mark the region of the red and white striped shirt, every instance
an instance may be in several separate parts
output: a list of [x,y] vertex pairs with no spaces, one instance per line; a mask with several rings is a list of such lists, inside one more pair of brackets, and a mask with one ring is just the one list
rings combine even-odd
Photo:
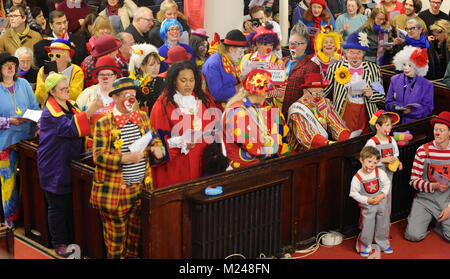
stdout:
[[[424,145],[421,145],[417,150],[414,160],[411,173],[410,184],[413,188],[420,192],[434,193],[434,191],[432,187],[432,183],[423,179],[424,165],[425,158],[426,156],[425,152]],[[438,149],[435,145],[435,141],[432,141],[432,144],[429,145],[429,159],[434,160],[447,161],[450,168],[450,145],[444,149]]]

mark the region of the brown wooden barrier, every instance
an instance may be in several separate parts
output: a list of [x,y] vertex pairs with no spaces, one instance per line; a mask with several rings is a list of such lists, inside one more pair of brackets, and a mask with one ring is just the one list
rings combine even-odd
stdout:
[[[443,79],[433,80],[432,81],[434,88],[434,109],[432,114],[436,115],[445,110],[449,111],[450,107],[450,90],[442,80]],[[381,66],[381,70],[383,79],[383,83],[385,90],[386,94],[387,94],[390,82],[391,77],[397,74],[393,64]]]

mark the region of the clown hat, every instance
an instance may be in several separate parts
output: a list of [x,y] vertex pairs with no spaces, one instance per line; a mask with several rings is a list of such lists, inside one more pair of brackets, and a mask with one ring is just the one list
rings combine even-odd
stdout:
[[300,86],[300,90],[302,90],[305,88],[325,88],[330,83],[327,81],[323,81],[323,77],[322,74],[318,73],[309,73],[305,75],[305,83],[301,85]]
[[225,39],[221,40],[222,44],[228,46],[244,47],[248,47],[248,43],[246,38],[242,32],[238,29],[233,29],[226,34]]
[[250,72],[246,77],[243,82],[243,88],[248,91],[252,94],[263,94],[272,89],[272,77],[271,73],[265,70],[261,69],[257,69],[250,71]]
[[166,59],[165,60],[166,63],[170,65],[180,61],[190,60],[192,57],[192,55],[188,52],[187,52],[185,48],[181,46],[174,46],[168,51],[168,55]]
[[345,49],[359,49],[364,51],[368,51],[369,49],[369,44],[368,37],[367,33],[363,32],[355,32],[351,34],[350,34],[348,38],[346,43],[342,47]]
[[450,128],[450,112],[448,111],[442,111],[437,117],[433,118],[430,122],[433,127],[435,125],[433,124],[440,123],[446,125]]
[[123,78],[116,79],[113,83],[113,87],[111,91],[110,91],[108,95],[111,97],[114,94],[120,93],[122,91],[130,89],[135,89],[133,90],[140,91],[141,89],[141,87],[137,86],[134,81],[134,80],[128,77],[121,77]]
[[71,56],[72,58],[76,50],[72,49],[76,46],[73,43],[67,40],[61,39],[63,38],[58,38],[52,42],[50,46],[46,46],[44,47],[47,52],[51,52],[52,49],[55,49],[69,51],[70,58]]
[[384,114],[391,116],[392,121],[392,125],[396,125],[400,121],[400,117],[397,113],[384,111],[385,110],[379,110],[373,114],[369,122],[369,125],[372,131],[375,132],[376,132],[376,130],[375,125],[379,117]]
[[342,36],[334,31],[332,26],[330,25],[328,26],[323,26],[321,27],[321,31],[316,37],[314,41],[315,48],[316,54],[322,61],[327,62],[331,59],[331,58],[325,55],[322,50],[323,46],[323,42],[326,37],[330,37],[333,39],[335,46],[335,51],[332,56],[336,59],[340,60],[342,52],[341,48]]
[[414,65],[416,72],[417,76],[425,76],[429,69],[428,62],[428,56],[426,48],[422,49],[418,47],[409,46],[406,46],[394,56],[393,60],[396,70],[403,71],[403,64],[406,62],[410,62]]
[[97,77],[98,72],[104,70],[110,70],[116,73],[118,78],[119,77],[123,74],[119,66],[115,60],[115,59],[110,56],[103,56],[98,59],[96,63],[96,67],[93,69],[92,74],[95,77]]
[[158,49],[154,46],[150,44],[142,43],[144,44],[136,44],[131,47],[132,54],[128,65],[128,69],[130,73],[135,71],[140,68],[144,59],[151,53],[154,52],[163,60],[163,58],[159,56],[158,51]]

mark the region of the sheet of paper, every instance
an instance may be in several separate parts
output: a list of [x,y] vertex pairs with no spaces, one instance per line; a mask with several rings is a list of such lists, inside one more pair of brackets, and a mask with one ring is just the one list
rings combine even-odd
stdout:
[[448,184],[450,180],[440,173],[438,172],[434,172],[433,177],[437,182],[442,183],[440,184],[448,185]]
[[384,48],[390,47],[394,46],[394,43],[392,42],[387,42],[389,43],[385,43],[381,45],[380,46]]
[[385,95],[385,93],[383,85],[378,81],[376,81],[372,83],[371,86],[373,90],[378,92],[379,93],[383,95]]
[[361,135],[362,131],[361,129],[357,130],[356,130],[352,132],[351,131],[350,139],[357,137]]
[[23,115],[22,118],[23,118],[36,122],[38,122],[42,114],[42,111],[40,110],[35,110],[27,109]]
[[153,141],[153,135],[149,132],[148,132],[129,146],[129,150],[132,152],[138,152],[136,151],[144,152],[148,145],[149,144]]
[[363,91],[366,87],[367,89],[367,85],[365,80],[359,80],[355,82],[351,82],[349,88],[349,93],[352,95],[358,95],[362,94],[362,89]]

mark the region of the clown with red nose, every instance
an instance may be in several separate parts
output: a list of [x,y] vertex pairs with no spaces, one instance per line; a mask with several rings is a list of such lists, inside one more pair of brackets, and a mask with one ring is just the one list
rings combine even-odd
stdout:
[[292,131],[289,143],[294,150],[298,151],[302,151],[334,143],[336,141],[347,140],[350,136],[350,131],[346,126],[339,114],[334,109],[330,100],[324,97],[323,90],[329,83],[327,80],[324,81],[320,73],[311,73],[306,75],[305,79],[305,83],[299,87],[303,92],[303,96],[291,105],[288,112],[288,124],[291,131]]

